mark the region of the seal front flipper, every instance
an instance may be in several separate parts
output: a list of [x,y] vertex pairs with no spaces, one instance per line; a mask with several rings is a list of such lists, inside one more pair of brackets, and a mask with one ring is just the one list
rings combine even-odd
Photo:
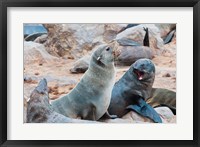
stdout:
[[138,104],[132,105],[127,106],[126,109],[130,109],[136,112],[141,115],[149,118],[155,122],[158,123],[162,123],[162,121],[160,117],[156,111],[141,98],[138,100]]

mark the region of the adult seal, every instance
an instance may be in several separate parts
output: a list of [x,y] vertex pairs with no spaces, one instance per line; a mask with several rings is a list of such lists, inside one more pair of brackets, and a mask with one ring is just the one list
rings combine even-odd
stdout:
[[155,108],[156,107],[160,107],[165,106],[169,108],[170,108],[174,115],[176,115],[176,92],[166,89],[162,88],[153,88],[151,93],[152,93],[150,98],[149,98],[145,101],[150,105]]
[[[30,100],[27,103],[27,123],[97,123],[94,121],[82,120],[70,118],[56,112],[52,109],[49,103],[49,96],[47,84],[47,80],[46,79],[42,79],[39,83],[37,87],[33,90],[30,96]],[[25,115],[24,117],[26,117]]]
[[150,97],[153,83],[154,82],[155,74],[155,67],[151,60],[147,59],[139,59],[134,64],[133,63],[129,69],[122,77],[118,82],[116,82],[112,91],[111,103],[108,109],[109,114],[116,115],[119,117],[121,117],[127,113],[131,110],[135,111],[141,115],[147,117],[151,119],[155,122],[161,123],[162,121],[160,117],[154,109],[144,101]]
[[54,110],[59,113],[71,118],[77,118],[89,120],[97,120],[105,114],[108,108],[110,102],[112,90],[113,87],[115,82],[115,77],[116,71],[115,73],[114,59],[116,55],[117,51],[118,50],[114,50],[115,42],[114,42],[107,45],[102,45],[93,53],[91,58],[89,67],[87,71],[85,73],[80,81],[70,93],[65,96],[54,101],[51,104]]

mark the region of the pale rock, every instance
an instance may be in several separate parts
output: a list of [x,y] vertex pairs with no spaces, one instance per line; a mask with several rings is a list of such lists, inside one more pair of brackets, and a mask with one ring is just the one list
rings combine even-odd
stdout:
[[163,119],[167,121],[170,121],[174,116],[173,112],[167,107],[159,107],[155,108],[155,110],[161,117]]
[[123,38],[127,38],[139,43],[139,44],[143,45],[143,41],[145,34],[144,28],[148,28],[149,30],[149,35],[150,49],[151,47],[154,51],[154,53],[159,54],[163,51],[162,50],[164,44],[163,40],[160,36],[160,30],[153,24],[142,24],[131,28],[129,28],[124,31],[120,33],[116,36],[116,40],[122,39]]
[[176,25],[177,24],[155,24],[155,26],[157,26],[160,31],[160,34],[161,38],[165,38],[169,33],[170,32],[175,29]]
[[154,122],[150,119],[146,117],[144,117],[133,111],[128,112],[126,115],[125,114],[122,118],[122,119],[131,120],[135,123],[143,123],[141,122],[146,123],[152,123]]
[[48,35],[47,34],[43,34],[45,35],[42,35],[38,37],[34,40],[34,42],[42,44],[46,42],[47,40]]
[[59,59],[49,54],[46,50],[44,46],[44,45],[30,41],[31,42],[26,42],[25,40],[24,45],[24,63],[26,67],[26,65],[29,66],[31,64],[36,63],[41,64],[45,63],[50,62],[58,61]]
[[91,55],[87,55],[83,57],[76,61],[73,66],[70,70],[71,73],[83,73],[88,69],[91,57]]
[[114,39],[120,29],[124,27],[124,25],[118,24],[44,24],[48,31],[48,37],[46,43],[45,41],[45,46],[48,47],[47,50],[49,53],[55,56],[64,56],[68,54],[77,59],[85,55],[85,51],[91,51],[94,47],[103,43],[106,43]]

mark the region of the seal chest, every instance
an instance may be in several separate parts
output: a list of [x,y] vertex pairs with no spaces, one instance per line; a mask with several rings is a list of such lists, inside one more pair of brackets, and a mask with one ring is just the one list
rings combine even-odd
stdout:
[[81,80],[71,92],[65,96],[56,100],[52,102],[52,106],[55,111],[69,117],[74,118],[78,118],[90,120],[97,120],[104,115],[108,108],[110,102],[112,89],[114,85],[115,79],[115,71],[114,62],[115,52],[113,43],[108,45],[103,45],[98,48],[92,55],[89,67],[85,74],[83,76]]

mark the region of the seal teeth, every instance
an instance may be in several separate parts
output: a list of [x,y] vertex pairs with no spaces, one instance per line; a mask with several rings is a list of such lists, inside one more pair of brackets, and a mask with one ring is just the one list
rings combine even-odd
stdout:
[[140,75],[139,80],[142,80],[144,78],[141,76]]
[[142,80],[143,78],[144,72],[142,71],[140,71],[136,69],[134,69],[134,72],[137,76],[139,80]]

